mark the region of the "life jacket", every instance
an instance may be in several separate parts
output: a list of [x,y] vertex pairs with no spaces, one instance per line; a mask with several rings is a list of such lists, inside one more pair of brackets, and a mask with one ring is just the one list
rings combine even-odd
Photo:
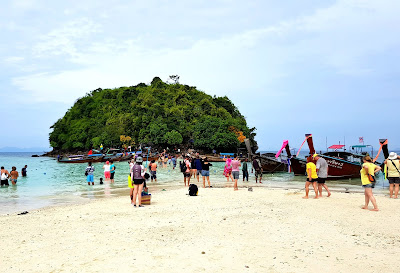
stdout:
[[141,175],[142,170],[141,165],[137,164],[135,164],[132,169],[133,175],[133,179],[143,179],[143,177]]

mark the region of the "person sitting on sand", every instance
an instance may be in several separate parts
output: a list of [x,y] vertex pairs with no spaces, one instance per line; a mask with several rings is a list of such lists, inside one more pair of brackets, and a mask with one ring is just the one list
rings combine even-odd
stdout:
[[10,175],[8,171],[6,170],[5,170],[4,166],[1,166],[1,170],[0,174],[1,178],[1,186],[6,185],[4,186],[9,186],[8,179]]
[[234,179],[234,190],[237,191],[238,189],[237,182],[239,178],[239,169],[241,165],[240,160],[238,160],[237,154],[234,154],[234,160],[232,160],[232,175]]
[[400,180],[400,164],[399,159],[397,154],[393,152],[391,152],[388,157],[384,162],[384,163],[386,167],[387,178],[389,182],[389,188],[390,198],[393,198],[393,187],[394,189],[394,198],[397,199],[398,197],[399,188]]
[[13,165],[12,170],[10,173],[11,177],[10,181],[11,181],[13,185],[16,185],[17,181],[17,179],[19,175],[18,171],[16,171],[16,167],[14,166]]
[[363,157],[363,161],[364,163],[360,172],[361,176],[362,186],[364,188],[365,198],[365,205],[361,208],[364,209],[368,209],[368,205],[370,200],[373,205],[374,209],[373,207],[372,211],[378,211],[378,208],[375,197],[373,195],[372,188],[374,188],[375,184],[375,182],[370,180],[369,176],[373,176],[371,180],[375,180],[375,174],[382,169],[378,166],[372,163],[372,161],[371,157],[367,155]]
[[330,197],[331,195],[331,191],[330,193],[329,189],[325,183],[328,175],[328,165],[325,159],[321,157],[317,154],[314,154],[313,157],[316,162],[316,169],[318,178],[317,185],[318,185],[319,197],[322,197],[322,187],[324,187],[328,194],[327,196]]
[[311,156],[307,157],[306,172],[307,170],[307,178],[305,186],[305,191],[306,195],[302,198],[307,199],[308,199],[309,195],[309,187],[311,183],[313,187],[315,192],[315,197],[313,198],[317,199],[318,197],[317,184],[318,178],[316,170],[316,166]]

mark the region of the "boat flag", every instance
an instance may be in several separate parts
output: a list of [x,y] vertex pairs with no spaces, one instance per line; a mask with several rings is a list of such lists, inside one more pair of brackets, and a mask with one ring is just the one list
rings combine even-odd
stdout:
[[363,137],[359,137],[359,143],[364,143]]

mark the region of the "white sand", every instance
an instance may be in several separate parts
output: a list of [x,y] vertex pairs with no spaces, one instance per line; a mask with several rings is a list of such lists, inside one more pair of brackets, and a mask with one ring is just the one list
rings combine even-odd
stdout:
[[31,212],[26,215],[0,216],[1,233],[0,238],[0,272],[7,272],[176,272],[399,272],[398,258],[400,253],[399,217],[400,201],[383,196],[376,196],[380,211],[373,212],[360,209],[364,199],[363,194],[334,193],[330,198],[302,200],[303,192],[256,188],[252,193],[241,187],[236,193],[232,188],[200,189],[198,197],[187,197],[187,188],[153,193],[152,205],[141,208],[134,208],[130,205],[129,196],[91,201],[86,204],[49,208]]

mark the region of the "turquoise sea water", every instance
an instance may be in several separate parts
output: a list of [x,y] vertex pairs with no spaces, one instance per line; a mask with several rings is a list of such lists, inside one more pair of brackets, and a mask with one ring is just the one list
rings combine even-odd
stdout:
[[[95,180],[95,186],[88,186],[84,173],[87,163],[75,164],[58,163],[55,158],[45,157],[31,157],[32,153],[0,153],[0,165],[11,171],[11,166],[16,166],[20,176],[16,186],[0,187],[0,214],[6,214],[32,210],[53,205],[86,202],[96,198],[106,198],[118,195],[128,195],[129,191],[127,183],[127,177],[129,173],[129,167],[128,162],[115,162],[116,167],[115,184],[106,183],[99,185],[99,178],[103,176],[103,163],[94,163],[96,170],[94,174]],[[287,173],[263,175],[263,185],[255,183],[254,175],[250,173],[249,182],[242,182],[241,173],[238,186],[252,186],[275,187],[303,189],[305,177],[296,177],[292,174]],[[172,166],[159,167],[157,171],[158,183],[148,182],[150,193],[172,188],[183,187],[183,177],[178,168],[173,171]],[[215,187],[232,186],[232,181],[228,183],[223,175],[224,162],[213,162],[210,171],[211,184]],[[343,191],[362,191],[360,179],[329,181],[328,186],[334,190]],[[375,191],[387,191],[388,182],[379,177]],[[24,165],[28,165],[27,172],[27,177],[21,177],[21,170]],[[200,176],[200,183],[194,182],[201,187],[202,181]]]

